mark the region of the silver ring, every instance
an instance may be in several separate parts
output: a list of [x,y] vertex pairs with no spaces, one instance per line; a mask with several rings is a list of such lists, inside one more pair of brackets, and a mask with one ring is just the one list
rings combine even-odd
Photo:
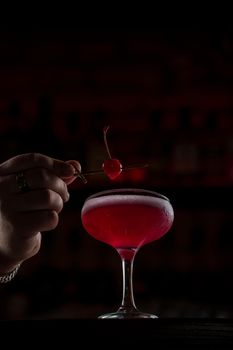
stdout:
[[30,188],[24,174],[24,172],[18,172],[16,175],[16,180],[17,186],[20,192],[26,192],[30,191]]

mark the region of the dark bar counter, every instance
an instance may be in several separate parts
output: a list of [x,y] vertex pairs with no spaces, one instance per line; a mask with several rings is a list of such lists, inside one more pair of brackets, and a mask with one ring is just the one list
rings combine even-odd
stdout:
[[89,346],[94,346],[101,349],[122,348],[126,347],[131,349],[139,346],[143,348],[148,347],[155,349],[175,348],[190,349],[233,349],[233,320],[229,319],[185,319],[181,318],[177,319],[167,318],[169,319],[145,320],[111,320],[89,319],[24,320],[6,321],[0,321],[2,343],[7,345],[7,347],[16,346],[25,349],[64,347],[69,348],[85,348]]

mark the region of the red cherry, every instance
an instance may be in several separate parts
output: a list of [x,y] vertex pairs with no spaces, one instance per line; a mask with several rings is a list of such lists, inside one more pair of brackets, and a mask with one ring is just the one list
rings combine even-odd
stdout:
[[122,170],[122,165],[118,159],[112,158],[110,153],[107,141],[107,137],[106,137],[109,126],[108,126],[103,129],[104,135],[104,141],[109,158],[110,159],[105,160],[103,164],[102,163],[102,167],[106,175],[112,180],[116,178],[121,174]]
[[106,175],[112,180],[113,180],[118,177],[121,173],[122,171],[122,165],[118,159],[115,159],[111,158],[106,160],[105,160],[102,166],[103,169]]

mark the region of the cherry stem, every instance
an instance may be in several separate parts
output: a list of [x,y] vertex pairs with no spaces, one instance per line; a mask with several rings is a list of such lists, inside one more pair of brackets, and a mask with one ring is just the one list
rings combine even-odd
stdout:
[[[103,170],[89,170],[91,171],[86,171],[83,173],[82,174],[80,172],[76,171],[74,174],[74,176],[79,176],[81,178],[80,174],[83,176],[99,174],[102,174],[103,172]],[[123,168],[122,171],[126,171],[136,169],[146,168],[149,167],[149,164],[139,164],[137,165],[131,165]]]
[[109,130],[109,126],[106,126],[106,128],[105,126],[103,130],[104,134],[104,141],[107,152],[110,159],[112,159],[108,145],[107,138],[107,131]]

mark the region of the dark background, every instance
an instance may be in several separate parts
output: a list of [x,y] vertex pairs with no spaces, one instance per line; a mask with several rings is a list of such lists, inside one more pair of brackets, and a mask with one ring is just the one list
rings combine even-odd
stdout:
[[106,188],[125,186],[132,186],[152,189],[167,195],[173,204],[175,215],[174,225],[168,234],[158,241],[142,248],[135,259],[134,282],[136,303],[139,308],[163,317],[232,317],[233,273],[232,197],[233,163],[233,34],[231,26],[211,27],[197,25],[192,27],[173,26],[152,28],[96,28],[54,27],[0,28],[0,160],[4,161],[11,157],[23,152],[39,152],[64,160],[77,159],[81,162],[83,170],[101,169],[101,165],[107,156],[103,140],[103,126],[110,125],[108,138],[112,156],[121,160],[123,166],[149,163],[149,168],[124,172],[117,181],[112,182],[104,175],[89,176],[87,185],[78,180],[70,186],[71,198],[60,215],[60,223],[54,231],[44,233],[42,247],[38,255],[23,264],[17,276],[12,282],[0,287],[0,319],[69,318],[86,318],[117,309],[121,299],[121,268],[119,256],[112,248],[94,240],[86,234],[81,224],[80,213],[83,202],[88,195]]

